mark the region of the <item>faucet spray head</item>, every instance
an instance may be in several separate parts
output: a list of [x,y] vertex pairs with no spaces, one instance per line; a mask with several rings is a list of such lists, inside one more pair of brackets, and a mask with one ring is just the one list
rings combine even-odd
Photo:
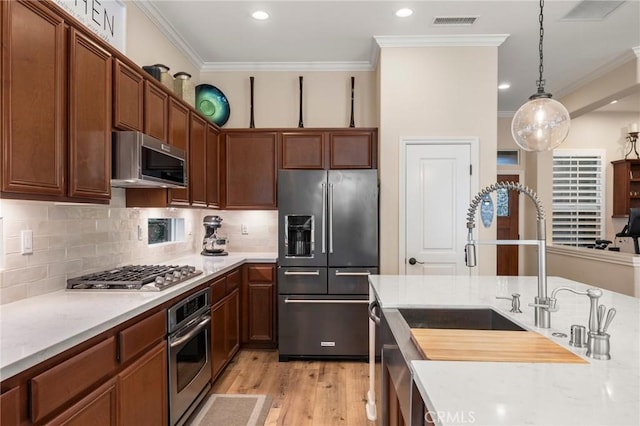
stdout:
[[465,246],[465,262],[467,267],[474,267],[477,265],[476,252],[476,247],[475,245],[471,243],[467,243]]

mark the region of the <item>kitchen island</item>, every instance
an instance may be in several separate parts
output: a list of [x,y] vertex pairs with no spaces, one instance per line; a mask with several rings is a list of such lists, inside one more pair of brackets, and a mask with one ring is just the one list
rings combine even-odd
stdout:
[[[453,276],[370,276],[370,284],[384,316],[398,317],[398,308],[433,307],[491,307],[526,329],[537,332],[586,360],[588,364],[534,363],[409,360],[414,402],[419,397],[435,424],[443,425],[475,424],[484,425],[517,425],[521,424],[544,425],[635,425],[640,424],[640,299],[604,290],[599,302],[618,311],[608,331],[611,336],[611,360],[605,361],[586,357],[586,350],[568,345],[571,324],[587,325],[589,312],[589,298],[566,292],[558,292],[558,312],[551,313],[551,329],[539,329],[534,326],[534,308],[529,306],[537,292],[537,277]],[[548,277],[548,291],[564,286],[583,291],[590,287],[577,282],[557,277]],[[407,333],[394,333],[400,352],[415,351],[415,346]],[[495,297],[509,297],[514,293],[521,294],[521,313],[510,313],[511,303]],[[411,394],[411,390],[394,390],[399,396]],[[568,337],[553,337],[558,332],[564,333]]]

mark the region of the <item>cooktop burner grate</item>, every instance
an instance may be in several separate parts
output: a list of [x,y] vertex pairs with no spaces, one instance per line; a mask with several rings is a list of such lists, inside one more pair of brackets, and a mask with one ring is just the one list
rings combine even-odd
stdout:
[[163,289],[196,276],[203,272],[197,271],[195,267],[186,265],[182,266],[174,265],[128,265],[114,269],[88,274],[83,276],[67,280],[67,289],[84,290],[92,289],[113,290],[146,290],[155,291]]

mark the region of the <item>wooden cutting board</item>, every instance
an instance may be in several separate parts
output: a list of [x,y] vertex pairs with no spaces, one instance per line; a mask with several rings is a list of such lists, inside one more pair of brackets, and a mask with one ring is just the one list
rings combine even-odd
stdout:
[[450,361],[454,360],[465,361],[522,362],[545,363],[580,363],[587,364],[588,362],[547,338],[535,332],[524,331],[473,330],[412,328],[411,331],[412,339],[426,359],[433,360]]

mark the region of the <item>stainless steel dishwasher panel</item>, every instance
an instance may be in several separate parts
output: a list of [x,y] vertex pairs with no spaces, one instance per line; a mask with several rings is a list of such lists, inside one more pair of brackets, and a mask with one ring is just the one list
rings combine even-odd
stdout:
[[338,358],[366,358],[368,354],[368,316],[367,312],[368,300],[365,296],[321,296],[279,295],[278,302],[279,357],[281,361],[287,361],[289,357]]

